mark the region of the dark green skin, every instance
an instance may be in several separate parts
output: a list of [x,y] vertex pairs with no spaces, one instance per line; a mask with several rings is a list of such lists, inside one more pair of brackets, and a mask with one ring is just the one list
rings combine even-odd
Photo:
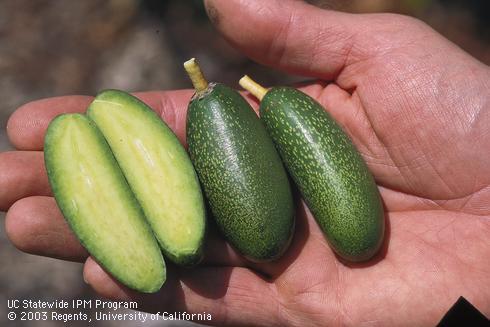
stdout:
[[206,91],[195,95],[189,105],[187,116],[187,138],[190,156],[202,184],[212,212],[221,231],[231,245],[250,260],[258,262],[274,260],[281,256],[290,243],[294,228],[294,206],[288,178],[274,145],[261,121],[245,99],[236,91],[222,84],[211,84]]
[[324,108],[313,99],[299,90],[287,87],[276,87],[268,91],[261,102],[260,115],[276,145],[285,165],[298,187],[310,210],[323,231],[330,245],[339,256],[350,261],[364,261],[369,259],[379,250],[384,234],[384,210],[376,184],[367,166],[351,141],[342,129],[324,109]]

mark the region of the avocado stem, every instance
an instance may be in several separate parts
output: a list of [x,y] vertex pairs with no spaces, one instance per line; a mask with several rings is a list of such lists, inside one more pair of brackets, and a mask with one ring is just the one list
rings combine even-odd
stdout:
[[195,59],[196,58],[191,58],[191,59],[187,61],[184,63],[184,67],[197,93],[205,91],[208,87],[209,83],[208,82],[205,78],[201,70],[199,65]]
[[253,80],[249,77],[249,76],[245,75],[239,80],[239,85],[243,87],[244,89],[248,91],[259,100],[262,101],[263,98],[268,91],[269,90],[265,88]]

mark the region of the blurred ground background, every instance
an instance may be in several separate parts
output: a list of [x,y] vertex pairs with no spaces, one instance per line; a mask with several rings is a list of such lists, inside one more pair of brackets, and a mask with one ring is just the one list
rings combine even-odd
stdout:
[[[104,88],[117,88],[130,91],[187,88],[190,84],[181,67],[182,62],[191,57],[198,57],[209,80],[216,80],[235,86],[238,79],[246,72],[265,84],[281,84],[303,79],[299,77],[287,76],[255,64],[228,46],[214,30],[208,21],[201,1],[155,0],[0,0],[0,151],[12,150],[4,131],[8,117],[19,105],[35,99],[68,94],[93,94]],[[352,12],[396,12],[418,17],[486,64],[490,64],[490,0],[476,0],[368,0],[331,1],[309,0],[313,4],[327,8]],[[6,319],[8,298],[56,299],[94,298],[95,294],[82,282],[80,265],[21,253],[8,243],[3,224],[3,213],[0,214],[0,325],[15,326]],[[136,326],[136,323],[104,323],[99,326]],[[188,326],[192,324],[174,322],[164,326]],[[28,325],[55,326],[59,324],[48,322]],[[71,323],[76,326],[85,324]]]

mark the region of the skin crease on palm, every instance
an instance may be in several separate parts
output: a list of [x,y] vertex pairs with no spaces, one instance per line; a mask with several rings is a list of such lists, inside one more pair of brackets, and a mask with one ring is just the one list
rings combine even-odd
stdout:
[[[485,315],[490,316],[490,166],[487,161],[490,145],[490,68],[475,59],[422,23],[412,18],[388,14],[355,15],[322,10],[299,1],[287,0],[208,0],[206,4],[211,21],[231,44],[254,60],[284,71],[309,76],[319,80],[301,88],[320,102],[344,128],[366,160],[379,186],[386,210],[387,234],[382,250],[371,262],[350,265],[335,256],[303,203],[298,201],[297,229],[291,248],[278,262],[264,264],[249,264],[214,234],[209,237],[205,261],[195,269],[181,269],[170,265],[166,284],[159,293],[152,295],[137,294],[119,285],[90,258],[67,227],[52,197],[44,169],[42,147],[45,130],[53,117],[62,112],[84,112],[92,97],[72,96],[39,100],[22,106],[10,118],[7,129],[11,142],[19,150],[0,154],[0,207],[7,211],[6,231],[14,245],[26,252],[69,260],[85,261],[84,278],[100,295],[111,299],[140,301],[140,309],[157,312],[167,311],[206,312],[213,315],[212,325],[253,326],[393,325],[426,326],[436,324],[459,296],[464,296]],[[139,97],[155,109],[185,143],[185,112],[192,90],[138,93]]]

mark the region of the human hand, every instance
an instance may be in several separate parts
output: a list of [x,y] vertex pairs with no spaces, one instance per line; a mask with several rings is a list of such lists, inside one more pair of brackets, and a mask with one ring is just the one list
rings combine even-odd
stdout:
[[[490,70],[420,22],[411,18],[388,14],[354,15],[321,10],[297,1],[263,1],[209,0],[207,4],[209,15],[218,28],[233,45],[257,61],[284,70],[321,79],[302,89],[317,99],[344,128],[356,145],[376,178],[386,207],[387,231],[385,243],[379,255],[369,263],[351,264],[339,261],[325,242],[323,235],[302,202],[298,205],[297,230],[291,247],[282,259],[274,263],[254,264],[245,261],[218,237],[212,235],[207,245],[205,263],[191,270],[170,266],[167,281],[162,290],[154,295],[138,294],[119,285],[90,258],[85,261],[84,278],[98,292],[107,298],[140,301],[142,310],[204,312],[214,315],[211,324],[280,326],[289,325],[434,325],[460,295],[464,296],[488,316],[490,312],[490,252],[490,165],[486,164],[490,142],[488,136],[490,121],[488,92],[490,81]],[[60,112],[84,112],[91,97],[62,97],[30,103],[19,109],[10,119],[8,129],[10,139],[19,151],[0,154],[0,204],[4,210],[15,202],[8,212],[6,224],[7,233],[16,246],[27,252],[72,260],[86,260],[87,254],[67,227],[51,195],[43,165],[42,142],[49,121]],[[138,95],[158,112],[185,143],[185,110],[192,91],[150,92]]]

